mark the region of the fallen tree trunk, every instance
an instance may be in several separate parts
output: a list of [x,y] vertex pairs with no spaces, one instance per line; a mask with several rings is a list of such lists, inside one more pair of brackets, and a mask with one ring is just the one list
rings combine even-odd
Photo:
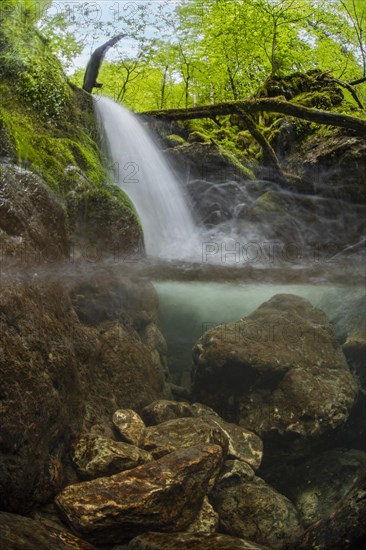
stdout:
[[351,116],[314,109],[306,107],[277,98],[260,98],[224,103],[218,103],[213,105],[199,106],[185,109],[158,110],[143,112],[139,114],[144,117],[152,117],[169,121],[211,118],[222,115],[229,115],[236,114],[241,115],[244,113],[248,115],[260,112],[272,112],[291,116],[320,124],[346,128],[354,131],[360,135],[366,135],[366,120]]
[[100,89],[101,85],[97,83],[97,78],[99,73],[100,67],[104,57],[108,50],[124,37],[127,35],[122,33],[109,40],[101,46],[96,49],[92,54],[89,61],[85,72],[83,84],[83,88],[86,92],[91,93],[94,87],[98,87]]

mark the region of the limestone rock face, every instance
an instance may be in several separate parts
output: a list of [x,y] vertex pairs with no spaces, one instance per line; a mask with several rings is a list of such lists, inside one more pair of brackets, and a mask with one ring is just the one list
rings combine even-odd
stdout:
[[221,477],[210,495],[210,500],[220,519],[220,529],[234,536],[245,538],[272,548],[282,548],[286,545],[291,543],[302,533],[296,510],[293,505],[287,498],[276,491],[257,476],[250,479],[241,479],[235,467],[231,471],[227,471],[225,476]]
[[193,391],[197,399],[212,407],[228,420],[237,422],[261,436],[266,440],[294,439],[300,454],[305,453],[311,441],[343,424],[347,419],[357,394],[357,384],[350,372],[342,352],[326,316],[321,310],[313,307],[309,301],[295,295],[279,294],[263,304],[250,315],[236,322],[215,328],[205,333],[197,343],[193,350],[195,365]]
[[77,471],[82,478],[89,479],[110,475],[137,467],[141,464],[151,461],[152,457],[149,453],[133,445],[122,442],[117,442],[100,436],[86,435],[82,435],[73,446],[72,460]]
[[139,415],[134,411],[130,409],[121,409],[116,411],[113,416],[113,423],[117,430],[121,439],[127,443],[139,446],[145,429],[145,425],[143,421]]
[[74,530],[92,542],[107,544],[114,544],[128,540],[139,534],[149,530],[170,531],[184,530],[197,516],[204,498],[214,483],[222,463],[223,453],[220,446],[203,444],[174,452],[160,459],[116,475],[76,484],[67,487],[56,497],[56,504],[64,517]]
[[128,550],[213,550],[264,550],[265,548],[249,541],[223,534],[217,533],[206,535],[200,534],[178,533],[159,533],[150,532],[141,535],[133,539],[128,546]]
[[33,550],[37,549],[58,550],[95,550],[95,547],[64,530],[61,530],[55,527],[50,523],[36,521],[30,518],[4,512],[0,512],[0,547],[5,550]]

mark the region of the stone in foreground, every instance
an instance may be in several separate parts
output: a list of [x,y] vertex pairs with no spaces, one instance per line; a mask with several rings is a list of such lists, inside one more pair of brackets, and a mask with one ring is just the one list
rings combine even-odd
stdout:
[[76,442],[73,447],[72,459],[75,467],[78,473],[82,479],[93,479],[99,477],[110,475],[134,468],[153,459],[151,454],[135,446],[123,442],[119,442],[97,435],[82,435]]
[[248,539],[256,543],[264,545],[268,548],[283,548],[293,542],[302,533],[295,507],[285,496],[279,493],[258,477],[251,477],[250,471],[244,471],[243,466],[248,469],[247,465],[238,461],[228,461],[215,487],[210,495],[210,500],[215,510],[219,514],[221,530],[231,535]]
[[120,409],[114,412],[113,419],[113,423],[117,430],[122,440],[128,443],[138,446],[142,438],[143,433],[145,429],[145,425],[138,413],[130,409]]
[[264,550],[264,547],[242,539],[218,533],[206,535],[199,534],[179,533],[157,533],[151,532],[139,536],[132,540],[128,546],[128,550],[221,550]]
[[348,367],[333,330],[325,314],[302,297],[289,294],[277,294],[248,316],[238,321],[209,330],[200,338],[193,350],[195,365],[193,384],[193,393],[198,400],[212,407],[227,420],[233,421],[258,434],[270,448],[271,456],[280,451],[279,441],[296,442],[296,454],[304,457],[311,449],[310,443],[318,441],[321,436],[334,433],[334,429],[345,423],[357,395],[358,386]]
[[3,550],[33,550],[37,549],[58,550],[95,550],[95,547],[64,530],[51,526],[51,523],[45,523],[26,517],[14,514],[0,512],[0,548]]
[[202,444],[172,453],[159,460],[113,476],[72,485],[64,489],[55,500],[62,515],[76,532],[91,542],[106,544],[116,544],[130,539],[137,535],[150,530],[169,531],[181,531],[188,527],[196,518],[201,508],[203,500],[214,482],[222,465],[223,453],[220,446]]

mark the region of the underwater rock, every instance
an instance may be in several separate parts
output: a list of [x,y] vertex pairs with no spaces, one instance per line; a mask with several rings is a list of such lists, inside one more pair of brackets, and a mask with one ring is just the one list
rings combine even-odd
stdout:
[[350,372],[333,330],[325,314],[303,298],[288,294],[277,294],[248,316],[238,321],[210,329],[200,338],[193,350],[195,366],[192,389],[196,399],[212,407],[227,420],[236,422],[260,435],[268,449],[266,458],[272,459],[278,454],[291,452],[303,456],[311,452],[311,442],[317,442],[322,435],[333,433],[334,429],[345,423],[356,398],[358,388],[356,381]]
[[201,508],[197,516],[193,522],[187,527],[186,532],[193,533],[213,533],[217,530],[219,523],[219,519],[218,515],[214,510],[207,497],[204,497],[203,503]]
[[203,534],[177,533],[158,533],[151,532],[140,535],[132,540],[128,546],[128,550],[209,550],[264,550],[265,547],[256,544],[239,538],[219,533],[215,533],[207,535]]
[[130,539],[139,534],[149,530],[170,531],[184,530],[197,516],[201,508],[204,497],[211,488],[222,464],[223,453],[220,446],[203,444],[174,452],[158,460],[110,477],[105,477],[68,486],[58,495],[55,501],[62,515],[77,533],[83,534],[90,541],[103,544],[116,544]]
[[150,452],[156,459],[180,449],[187,448],[200,444],[215,444],[220,446],[226,456],[228,445],[228,437],[217,423],[208,417],[201,417],[199,418],[183,418],[166,421],[156,426],[146,428],[143,439],[141,443],[141,447]]
[[330,514],[309,527],[296,543],[292,546],[293,550],[358,550],[365,547],[366,543],[366,525],[365,521],[366,511],[366,476],[364,475],[338,504],[335,509]]
[[[243,428],[231,423],[226,422],[216,413],[210,407],[197,403],[190,404],[182,402],[177,402],[166,400],[159,400],[152,403],[143,409],[142,415],[148,425],[151,426],[157,425],[156,429],[147,429],[147,434],[150,434],[156,445],[164,445],[167,443],[162,439],[173,437],[173,432],[177,432],[173,444],[179,446],[183,438],[185,447],[187,440],[189,443],[191,437],[190,430],[192,431],[193,437],[197,437],[195,431],[198,426],[202,426],[202,422],[221,429],[227,438],[228,444],[228,455],[233,458],[237,458],[246,462],[251,465],[254,469],[258,468],[261,462],[263,450],[263,446],[260,438],[253,433]],[[179,418],[191,418],[185,422],[178,422]],[[177,420],[176,424],[173,422],[169,423],[169,420]],[[196,422],[193,418],[201,419]]]
[[166,396],[165,373],[162,366],[153,363],[150,350],[142,343],[136,331],[114,320],[96,326],[81,324],[69,298],[67,284],[55,283],[36,276],[28,282],[22,282],[20,274],[18,279],[2,277],[2,292],[0,298],[0,374],[2,382],[2,407],[0,414],[2,427],[0,457],[2,465],[0,472],[0,507],[4,510],[17,513],[26,513],[35,506],[45,502],[69,482],[65,472],[71,441],[81,433],[92,431],[111,435],[113,427],[111,418],[117,407],[140,409],[155,400]]
[[[85,405],[82,379],[74,349],[70,342],[70,333],[77,324],[77,319],[64,288],[58,283],[8,281],[4,278],[1,285],[0,304],[0,369],[2,405],[0,413],[1,433],[0,468],[0,509],[18,513],[26,513],[36,504],[44,502],[61,489],[64,479],[63,458],[71,437],[81,429]],[[75,345],[80,336],[75,330]]]
[[271,548],[281,548],[297,539],[301,532],[301,528],[295,507],[287,498],[276,491],[260,478],[255,476],[250,479],[245,479],[245,472],[238,470],[238,466],[234,460],[233,464],[226,465],[226,471],[219,478],[213,490],[208,497],[214,509],[219,515],[220,529],[231,535],[248,539]]
[[366,293],[349,301],[342,305],[336,312],[332,322],[334,324],[337,335],[342,344],[342,348],[348,363],[350,367],[354,369],[359,377],[362,387],[366,388]]
[[130,409],[120,409],[114,412],[113,419],[113,423],[117,430],[122,440],[133,445],[139,446],[145,429],[145,425],[143,421],[139,415],[134,411]]
[[141,413],[146,425],[151,426],[159,424],[169,420],[188,417],[194,417],[212,415],[220,418],[215,411],[209,407],[205,405],[197,403],[190,404],[185,402],[181,402],[169,400],[157,400],[145,407]]
[[114,441],[100,436],[92,435],[83,435],[77,439],[73,446],[72,453],[72,461],[79,475],[85,479],[93,479],[98,477],[107,476],[120,472],[134,468],[153,459],[152,455],[133,445],[127,443]]
[[0,547],[4,550],[15,550],[19,549],[30,550],[40,549],[55,550],[95,550],[95,547],[72,534],[64,530],[59,529],[50,522],[42,522],[23,516],[2,512],[0,512]]
[[326,451],[308,459],[301,463],[290,464],[285,463],[272,471],[266,480],[279,491],[288,497],[294,503],[302,522],[306,527],[331,513],[337,504],[362,477],[366,470],[366,453],[360,450],[339,448]]

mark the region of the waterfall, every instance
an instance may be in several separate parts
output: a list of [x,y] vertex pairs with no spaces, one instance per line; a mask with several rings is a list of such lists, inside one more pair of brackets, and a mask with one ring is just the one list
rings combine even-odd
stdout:
[[194,255],[195,251],[198,245],[197,231],[180,183],[173,173],[163,155],[155,143],[153,137],[134,114],[126,108],[106,97],[100,97],[94,101],[96,110],[106,137],[116,179],[118,184],[131,199],[137,211],[143,226],[146,250],[149,255],[167,258],[181,258]]

